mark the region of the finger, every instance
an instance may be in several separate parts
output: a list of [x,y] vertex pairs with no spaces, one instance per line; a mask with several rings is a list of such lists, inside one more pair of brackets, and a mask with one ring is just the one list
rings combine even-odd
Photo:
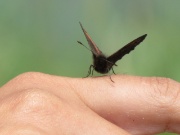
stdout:
[[153,78],[141,77],[136,77],[123,75],[121,76],[112,76],[114,83],[112,83],[108,77],[93,78],[83,79],[79,79],[77,83],[75,80],[74,84],[76,87],[75,89],[83,101],[93,110],[101,116],[122,128],[128,131],[133,134],[153,134],[162,132],[167,131],[173,132],[180,133],[180,115],[179,111],[180,105],[180,95],[179,97],[180,89],[180,85],[179,83],[169,79],[163,78],[151,77]]
[[[170,131],[179,133],[179,117],[178,112],[179,104],[178,100],[179,84],[173,81],[168,79],[158,78],[148,78],[125,76],[112,76],[112,78],[115,83],[112,83],[108,77],[93,78],[81,79],[75,79],[63,77],[59,77],[36,73],[26,74],[16,78],[11,81],[3,87],[9,86],[15,91],[23,89],[31,88],[35,87],[41,88],[52,91],[58,95],[62,97],[63,94],[65,100],[72,102],[76,101],[74,99],[75,97],[69,96],[72,91],[68,91],[68,89],[74,90],[79,97],[84,103],[101,116],[121,127],[129,131],[134,134],[136,133],[139,134],[156,133],[165,131],[169,130]],[[8,91],[0,91],[2,96],[2,92],[8,95]],[[65,90],[59,90],[64,86]],[[175,94],[176,100],[173,100]],[[16,89],[13,88],[16,87]]]

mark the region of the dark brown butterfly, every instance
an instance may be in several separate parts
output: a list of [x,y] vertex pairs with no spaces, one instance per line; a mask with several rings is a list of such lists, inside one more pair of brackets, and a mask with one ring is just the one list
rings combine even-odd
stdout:
[[[112,70],[115,75],[113,68],[113,66],[118,66],[115,63],[119,60],[125,55],[129,53],[139,44],[144,40],[147,35],[147,34],[144,35],[139,37],[126,45],[116,52],[110,56],[108,57],[105,56],[97,46],[91,38],[83,27],[81,23],[80,24],[80,25],[86,38],[91,49],[89,50],[92,52],[93,56],[93,63],[94,64],[90,65],[89,70],[87,77],[91,74],[91,70],[92,68],[96,71],[102,74],[106,74],[107,73],[112,69]],[[84,46],[80,41],[76,41],[80,44]],[[93,75],[93,71],[92,69],[92,73]],[[85,47],[87,48],[86,45]]]

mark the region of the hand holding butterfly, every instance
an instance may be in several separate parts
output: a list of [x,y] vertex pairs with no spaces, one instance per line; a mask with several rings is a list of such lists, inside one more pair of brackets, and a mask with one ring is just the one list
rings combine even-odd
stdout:
[[1,125],[0,132],[1,135],[10,135],[20,134],[27,135],[31,134],[46,135],[60,135],[64,134],[69,135],[75,134],[76,135],[81,135],[85,134],[90,135],[127,135],[134,134],[138,135],[147,134],[154,134],[166,131],[180,133],[180,115],[179,111],[180,105],[180,84],[170,79],[154,77],[150,78],[146,77],[140,77],[121,75],[112,76],[114,83],[109,80],[109,77],[81,78],[71,78],[48,75],[40,73],[25,73],[13,79],[2,87],[0,89],[0,121]]

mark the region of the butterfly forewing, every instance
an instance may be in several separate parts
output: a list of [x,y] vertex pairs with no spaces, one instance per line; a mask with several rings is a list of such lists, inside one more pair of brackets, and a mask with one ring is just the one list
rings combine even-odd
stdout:
[[81,23],[79,22],[85,36],[92,51],[95,56],[101,55],[102,53],[99,49],[91,38],[83,27]]
[[107,58],[107,60],[113,63],[114,63],[119,60],[125,55],[129,53],[133,50],[134,50],[134,48],[144,40],[147,35],[146,33],[145,35],[144,35],[140,37],[139,37],[126,45],[116,52]]

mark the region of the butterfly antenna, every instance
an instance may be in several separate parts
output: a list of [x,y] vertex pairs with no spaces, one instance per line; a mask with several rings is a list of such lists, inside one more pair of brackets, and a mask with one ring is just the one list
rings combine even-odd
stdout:
[[83,42],[77,41],[80,45],[84,46],[85,48],[93,53],[93,51],[91,50],[82,43]]

